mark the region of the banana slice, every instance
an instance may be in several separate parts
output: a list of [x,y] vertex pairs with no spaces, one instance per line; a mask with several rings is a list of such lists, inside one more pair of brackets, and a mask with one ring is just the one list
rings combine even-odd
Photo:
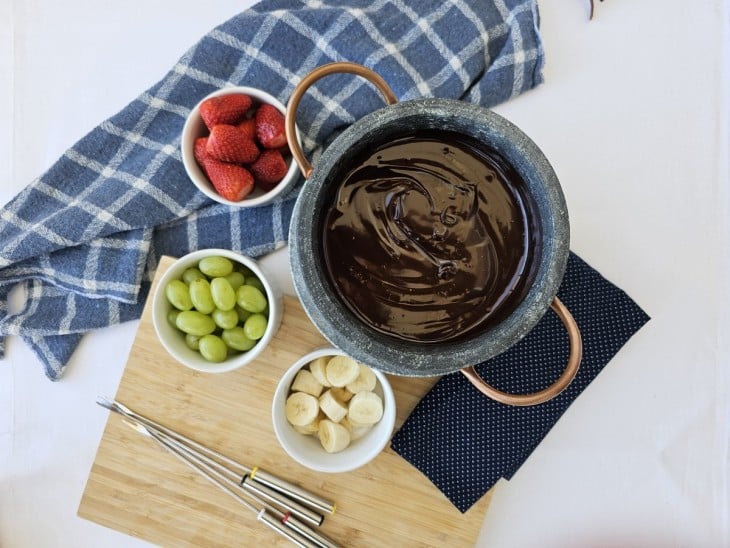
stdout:
[[301,369],[297,374],[291,386],[291,391],[298,391],[308,393],[318,398],[323,390],[323,386],[308,369]]
[[351,441],[355,441],[361,438],[367,434],[373,427],[373,425],[353,425],[350,420],[346,417],[341,420],[340,424],[346,427],[350,433]]
[[339,387],[332,387],[331,390],[334,397],[341,402],[346,403],[353,397],[353,393],[345,388]]
[[359,428],[370,427],[374,426],[376,424],[369,424],[359,423],[355,420],[351,419],[349,416],[345,418],[348,422],[351,429],[355,428]]
[[343,387],[350,383],[355,381],[359,374],[359,366],[358,362],[346,356],[337,355],[333,357],[327,362],[326,369],[326,375],[327,379],[332,386],[339,387]]
[[304,426],[296,426],[292,425],[295,431],[300,434],[307,435],[317,435],[319,426],[317,421],[314,422]]
[[313,395],[302,392],[294,392],[288,396],[285,406],[285,415],[290,424],[294,426],[304,426],[311,423],[316,419],[319,412],[319,403],[317,398]]
[[328,418],[334,422],[338,422],[346,416],[348,412],[348,407],[333,394],[333,389],[328,389],[319,397],[319,406],[320,408]]
[[382,418],[383,412],[383,404],[381,399],[375,392],[359,392],[353,396],[348,405],[348,412],[347,416],[351,423],[361,425],[372,425],[378,422]]
[[359,373],[357,378],[353,382],[346,384],[346,389],[350,392],[354,394],[365,391],[373,391],[376,385],[377,381],[375,374],[369,367],[362,364],[358,364],[359,368]]
[[341,451],[347,447],[350,443],[350,433],[344,426],[324,418],[319,424],[319,436],[320,442],[326,452],[333,453]]
[[314,360],[309,363],[309,369],[316,379],[320,383],[325,387],[331,387],[331,385],[327,379],[326,374],[326,365],[329,360],[329,356],[323,356]]
[[317,435],[319,428],[319,422],[326,417],[325,416],[324,413],[320,410],[317,416],[314,421],[305,425],[301,426],[297,426],[293,425],[294,430],[302,434],[309,435]]

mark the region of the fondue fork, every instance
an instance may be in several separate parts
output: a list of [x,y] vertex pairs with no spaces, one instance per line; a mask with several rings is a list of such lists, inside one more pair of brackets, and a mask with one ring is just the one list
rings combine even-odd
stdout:
[[132,421],[139,426],[138,431],[151,435],[156,439],[162,439],[170,445],[213,473],[217,477],[222,478],[226,482],[230,482],[237,489],[242,489],[246,495],[265,500],[267,504],[272,504],[279,507],[285,512],[293,515],[316,527],[322,524],[323,517],[310,509],[301,505],[297,502],[286,497],[282,494],[269,489],[262,485],[258,485],[247,476],[240,478],[237,473],[229,469],[202,453],[194,450],[164,433],[152,427],[146,426],[133,419],[125,418],[124,421]]
[[257,487],[272,490],[316,510],[332,514],[336,511],[336,505],[332,502],[307,491],[300,487],[275,476],[257,467],[249,468],[213,450],[146,417],[137,413],[118,401],[100,397],[97,402],[100,406],[137,421],[166,435],[198,451],[222,462],[239,473],[243,481]]
[[125,418],[123,422],[140,433],[151,438],[191,468],[195,470],[212,483],[236,499],[247,508],[257,513],[257,519],[287,538],[295,544],[304,548],[338,548],[337,544],[299,520],[288,511],[283,511],[262,500],[252,493],[241,490],[241,485],[235,480],[226,477],[225,468],[214,462],[205,462],[209,460],[170,438],[138,422]]
[[[259,483],[251,478],[251,474],[239,475],[240,471],[247,471],[248,469],[225,456],[174,431],[136,413],[121,404],[103,399],[98,399],[97,404],[114,411],[137,424],[144,426],[149,430],[164,438],[175,446],[195,455],[198,459],[203,460],[210,466],[216,467],[219,472],[238,483],[238,486],[246,491],[266,499],[271,503],[315,526],[320,526],[323,520],[322,515],[303,505],[286,493],[267,488],[267,486]],[[217,459],[224,461],[226,465],[221,464]]]

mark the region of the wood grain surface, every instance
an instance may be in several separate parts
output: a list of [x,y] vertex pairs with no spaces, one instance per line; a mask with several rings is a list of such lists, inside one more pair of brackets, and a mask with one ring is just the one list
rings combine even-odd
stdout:
[[[225,374],[205,374],[185,368],[168,355],[157,339],[151,321],[150,302],[145,308],[115,399],[139,412],[222,453],[247,466],[257,466],[336,502],[338,511],[325,519],[320,531],[343,546],[473,546],[479,534],[491,496],[491,491],[465,514],[460,513],[426,477],[388,447],[368,465],[345,474],[327,474],[311,471],[292,460],[278,444],[271,422],[271,399],[281,374],[302,355],[327,343],[307,317],[296,297],[285,297],[283,324],[270,345],[253,364]],[[119,415],[110,413],[78,510],[81,517],[162,546],[290,546],[289,542],[256,521],[255,514],[145,437],[126,426]],[[396,430],[437,379],[390,377],[397,400]],[[173,262],[166,256],[158,267],[157,278]]]

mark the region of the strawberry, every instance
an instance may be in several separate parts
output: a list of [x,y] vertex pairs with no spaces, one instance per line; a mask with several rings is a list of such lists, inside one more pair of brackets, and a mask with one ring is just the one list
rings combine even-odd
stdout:
[[255,115],[256,131],[257,137],[259,142],[263,147],[271,149],[280,148],[287,144],[285,129],[285,120],[280,111],[273,106],[268,104],[262,104],[257,110]]
[[224,124],[219,124],[212,127],[207,143],[206,150],[208,155],[222,162],[241,163],[241,164],[250,163],[256,160],[259,155],[259,150],[254,141],[248,138],[245,133],[236,126]]
[[230,124],[234,125],[240,122],[245,116],[252,104],[252,99],[247,95],[239,93],[232,93],[232,94],[217,96],[209,98],[202,102],[199,108],[200,115],[207,127],[211,129],[218,124]]
[[283,178],[287,173],[289,168],[279,151],[274,149],[267,149],[262,152],[257,161],[250,165],[250,169],[253,174],[256,185],[267,192],[273,189]]
[[255,140],[256,138],[256,131],[255,120],[252,118],[247,118],[240,122],[237,127],[250,139]]
[[254,179],[250,172],[244,167],[239,165],[212,160],[208,160],[207,165],[208,175],[211,182],[218,194],[229,201],[238,202],[247,196],[254,189]]
[[207,145],[208,137],[199,137],[195,139],[194,144],[193,155],[196,161],[203,172],[207,175],[207,169],[206,164],[210,159],[206,149]]

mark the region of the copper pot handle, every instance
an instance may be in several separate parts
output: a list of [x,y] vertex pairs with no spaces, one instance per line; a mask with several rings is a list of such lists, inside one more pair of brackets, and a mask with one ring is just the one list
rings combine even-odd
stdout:
[[553,398],[563,391],[573,380],[579,368],[582,357],[582,340],[580,331],[573,317],[563,303],[556,296],[551,304],[552,310],[559,316],[568,331],[570,346],[570,353],[567,366],[556,382],[550,386],[540,391],[528,394],[520,395],[507,393],[493,387],[485,382],[476,371],[474,366],[465,367],[460,370],[478,390],[488,397],[504,404],[515,406],[529,406],[543,403]]
[[285,127],[287,139],[293,157],[305,178],[309,179],[313,170],[311,163],[307,160],[296,136],[295,123],[296,110],[302,97],[310,86],[323,77],[335,73],[350,73],[363,77],[372,83],[382,94],[389,106],[397,102],[396,96],[381,76],[365,66],[349,62],[332,62],[318,67],[302,78],[292,93],[287,106],[285,120]]

